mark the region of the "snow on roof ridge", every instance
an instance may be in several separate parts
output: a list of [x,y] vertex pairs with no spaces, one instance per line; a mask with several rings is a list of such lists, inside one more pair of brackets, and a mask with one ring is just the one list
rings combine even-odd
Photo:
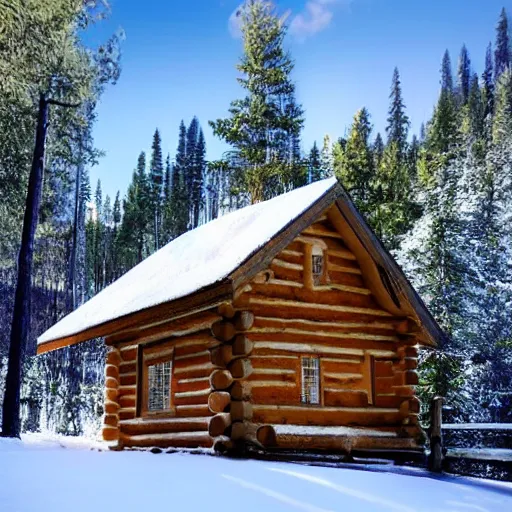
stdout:
[[328,178],[286,193],[264,202],[257,203],[224,215],[182,235],[169,243],[137,265],[77,309],[62,319],[38,338],[38,345],[77,334],[120,317],[187,296],[201,289],[219,282],[226,278],[249,257],[329,191],[337,182],[335,178]]

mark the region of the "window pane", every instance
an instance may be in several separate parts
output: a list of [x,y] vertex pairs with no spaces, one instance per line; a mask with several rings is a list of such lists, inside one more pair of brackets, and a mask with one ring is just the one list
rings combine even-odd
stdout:
[[315,357],[304,357],[302,360],[302,390],[301,399],[302,403],[311,404],[320,404],[320,372],[319,359]]
[[148,411],[154,411],[166,410],[170,409],[170,393],[171,361],[148,366]]
[[313,255],[312,258],[312,265],[313,275],[316,277],[320,277],[323,273],[323,256],[319,255]]

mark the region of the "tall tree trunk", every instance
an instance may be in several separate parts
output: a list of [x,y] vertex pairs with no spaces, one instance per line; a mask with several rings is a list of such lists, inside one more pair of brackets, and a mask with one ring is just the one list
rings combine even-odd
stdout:
[[45,146],[48,123],[48,110],[49,104],[44,94],[40,94],[39,109],[36,133],[35,147],[29,180],[21,244],[18,261],[18,272],[10,340],[8,368],[3,406],[2,437],[20,437],[21,428],[20,413],[20,389],[28,335],[30,323],[31,280],[35,233],[37,225],[39,207],[41,199],[44,165]]
[[78,230],[79,214],[80,201],[81,171],[82,162],[80,161],[77,166],[76,170],[75,199],[74,219],[73,224],[71,254],[69,268],[69,286],[71,295],[69,304],[68,305],[68,311],[72,311],[76,310],[77,298],[76,274],[77,258]]

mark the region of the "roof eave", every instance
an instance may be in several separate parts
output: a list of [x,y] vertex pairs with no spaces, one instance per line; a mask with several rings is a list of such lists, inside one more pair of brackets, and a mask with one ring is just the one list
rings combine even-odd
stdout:
[[37,345],[37,355],[82,342],[95,338],[109,336],[131,328],[149,323],[157,323],[192,314],[204,309],[210,308],[232,298],[233,290],[232,281],[228,278],[184,297],[128,314],[67,336],[49,340]]

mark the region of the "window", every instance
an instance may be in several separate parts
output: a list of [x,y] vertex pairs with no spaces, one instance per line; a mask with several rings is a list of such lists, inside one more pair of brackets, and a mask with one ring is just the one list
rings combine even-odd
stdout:
[[323,256],[319,255],[313,255],[312,258],[312,264],[313,274],[315,277],[319,277],[322,275],[323,271]]
[[175,412],[172,395],[173,361],[175,340],[166,340],[144,345],[139,345],[138,352],[137,385],[136,415],[140,417],[160,415],[167,416],[174,416]]
[[148,399],[147,408],[149,412],[162,411],[170,409],[171,383],[171,372],[172,368],[171,361],[167,361],[165,362],[148,365],[147,369],[148,389]]
[[313,283],[316,285],[320,284],[324,275],[324,259],[323,250],[317,246],[313,246],[312,251],[312,267]]
[[302,379],[301,402],[305,404],[320,404],[320,362],[318,357],[304,357],[301,359],[302,367]]

